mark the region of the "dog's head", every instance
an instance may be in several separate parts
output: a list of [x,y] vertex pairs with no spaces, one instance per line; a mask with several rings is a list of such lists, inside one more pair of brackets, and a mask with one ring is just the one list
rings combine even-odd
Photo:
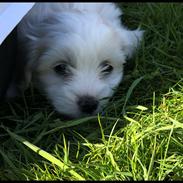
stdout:
[[39,27],[34,27],[34,34],[30,32],[28,36],[31,41],[30,42],[28,47],[29,59],[28,69],[38,86],[44,91],[51,102],[58,112],[74,117],[79,117],[87,115],[93,115],[100,111],[106,104],[108,100],[113,94],[115,88],[117,87],[121,80],[123,75],[123,65],[127,58],[131,56],[137,47],[142,35],[142,31],[138,30],[132,31],[126,29],[119,24],[104,19],[100,16],[95,14],[94,15],[78,12],[67,12],[55,15],[44,20]]

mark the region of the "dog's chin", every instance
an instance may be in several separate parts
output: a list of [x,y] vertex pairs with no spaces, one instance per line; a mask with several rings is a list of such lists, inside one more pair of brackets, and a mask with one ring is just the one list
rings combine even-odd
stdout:
[[77,118],[68,114],[66,114],[59,112],[60,117],[65,121],[73,120]]
[[64,120],[69,121],[67,120],[72,120],[76,119],[85,118],[93,116],[95,116],[99,113],[97,112],[95,112],[91,114],[86,114],[82,113],[73,115],[74,114],[65,114],[61,112],[59,112],[59,113]]
[[76,119],[89,117],[94,116],[95,116],[101,112],[101,110],[97,110],[89,114],[81,112],[78,112],[78,111],[74,113],[72,112],[74,111],[69,111],[72,113],[66,113],[60,110],[56,109],[55,109],[64,120],[72,120]]

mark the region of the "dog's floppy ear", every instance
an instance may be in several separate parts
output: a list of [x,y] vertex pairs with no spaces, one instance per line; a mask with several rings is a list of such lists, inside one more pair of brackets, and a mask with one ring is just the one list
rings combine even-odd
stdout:
[[133,30],[122,29],[120,36],[121,40],[122,47],[121,48],[124,53],[124,54],[127,59],[131,58],[133,54],[138,47],[140,42],[142,39],[144,31],[139,29]]
[[47,47],[49,44],[49,40],[47,39],[42,39],[43,37],[47,37],[47,32],[49,32],[50,27],[52,27],[58,23],[58,19],[53,16],[49,15],[50,16],[43,16],[41,22],[37,22],[37,19],[31,19],[26,20],[26,19],[19,24],[18,29],[18,41],[19,39],[18,47],[19,57],[21,57],[17,60],[21,60],[17,63],[18,67],[17,66],[18,71],[16,75],[16,79],[19,83],[18,86],[22,91],[26,89],[29,85],[32,79],[32,73],[35,67],[40,56],[44,51]]
[[[19,95],[25,91],[29,86],[31,81],[32,81],[32,76],[34,68],[37,66],[37,61],[41,53],[41,51],[45,48],[43,47],[45,46],[40,47],[40,43],[38,43],[35,39],[33,44],[33,40],[30,44],[31,45],[27,44],[27,45],[20,42],[18,49],[17,60],[15,70],[14,78],[12,82],[7,95],[9,95],[9,97],[12,97],[14,95]],[[42,44],[44,45],[44,43]],[[28,51],[29,49],[29,53]]]

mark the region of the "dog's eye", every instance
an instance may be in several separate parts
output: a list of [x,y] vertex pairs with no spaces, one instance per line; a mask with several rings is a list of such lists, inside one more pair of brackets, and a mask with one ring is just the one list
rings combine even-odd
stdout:
[[54,71],[58,74],[60,75],[67,76],[70,72],[68,67],[67,64],[63,63],[61,64],[59,64],[54,67]]
[[103,75],[106,75],[111,73],[113,69],[113,66],[111,65],[110,64],[108,61],[103,61],[105,62],[102,62],[101,66],[102,70],[101,71]]

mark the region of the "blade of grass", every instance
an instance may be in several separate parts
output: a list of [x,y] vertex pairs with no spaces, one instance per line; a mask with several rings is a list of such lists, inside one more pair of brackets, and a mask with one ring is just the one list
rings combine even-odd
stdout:
[[151,173],[153,168],[155,156],[156,147],[156,143],[157,139],[156,140],[157,136],[158,135],[155,135],[154,140],[154,145],[152,154],[149,166],[147,174],[147,178],[146,176],[145,180],[149,180],[150,176]]
[[98,115],[98,120],[99,124],[102,137],[102,141],[105,143],[106,140],[104,134],[102,126],[100,119],[99,113]]
[[168,136],[168,141],[166,147],[164,155],[164,158],[161,164],[160,165],[160,172],[158,176],[158,180],[163,180],[165,176],[165,174],[163,172],[165,165],[165,163],[167,156],[169,146],[171,137],[174,129],[174,125],[172,125],[172,127],[170,131],[169,138]]
[[141,76],[141,77],[137,79],[134,81],[133,82],[129,89],[128,89],[125,101],[123,106],[122,113],[124,116],[126,112],[125,110],[127,103],[134,89],[138,84],[144,77],[145,76]]

